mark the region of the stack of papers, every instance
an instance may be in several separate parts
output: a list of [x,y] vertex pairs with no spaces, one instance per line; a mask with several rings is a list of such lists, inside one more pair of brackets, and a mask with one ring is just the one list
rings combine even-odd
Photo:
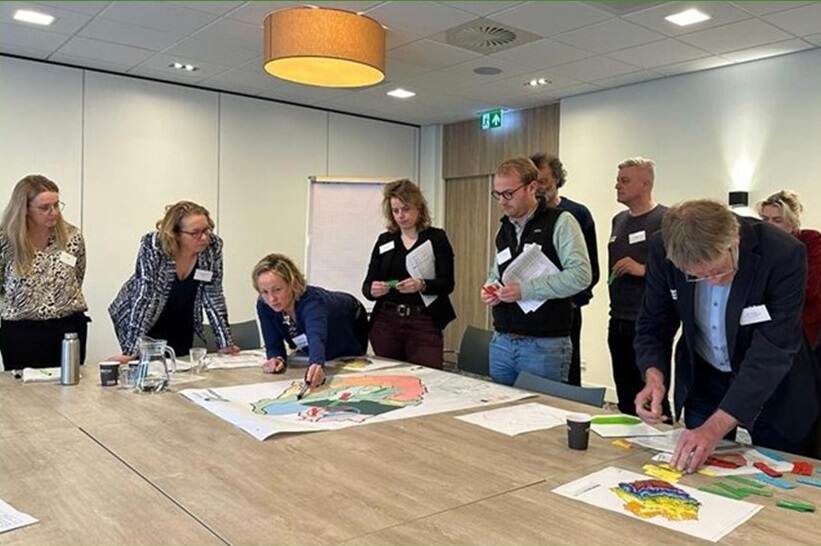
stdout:
[[457,419],[510,436],[515,436],[519,434],[540,430],[548,429],[566,424],[566,416],[572,412],[538,403],[527,403],[525,404],[474,413],[455,417]]
[[35,382],[56,382],[60,380],[60,367],[54,368],[24,368],[23,370],[22,379],[24,383]]
[[[525,281],[548,275],[557,274],[560,270],[542,251],[539,244],[527,244],[520,255],[507,266],[502,276],[502,283],[506,285],[511,282],[515,282],[521,284]],[[535,311],[548,300],[520,300],[516,302],[525,313],[529,313]]]
[[665,433],[643,422],[640,418],[633,416],[621,414],[615,414],[613,415],[599,415],[593,416],[591,423],[591,430],[600,436],[607,438],[626,437],[655,436],[664,435]]

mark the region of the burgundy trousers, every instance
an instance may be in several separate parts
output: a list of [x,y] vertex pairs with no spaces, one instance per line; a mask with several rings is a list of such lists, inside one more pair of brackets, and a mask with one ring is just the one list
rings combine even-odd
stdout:
[[443,360],[443,332],[434,324],[433,320],[429,315],[421,313],[406,317],[399,316],[396,312],[383,309],[375,312],[371,320],[370,341],[376,355],[408,362],[442,370]]

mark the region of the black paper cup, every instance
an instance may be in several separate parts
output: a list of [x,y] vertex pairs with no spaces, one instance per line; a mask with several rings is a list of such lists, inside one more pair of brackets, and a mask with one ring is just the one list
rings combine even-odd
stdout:
[[100,374],[101,386],[105,387],[108,386],[115,386],[118,384],[119,376],[119,363],[109,362],[100,362]]
[[591,416],[587,414],[577,413],[567,415],[568,445],[570,449],[581,450],[585,450],[588,448],[589,436],[591,420]]

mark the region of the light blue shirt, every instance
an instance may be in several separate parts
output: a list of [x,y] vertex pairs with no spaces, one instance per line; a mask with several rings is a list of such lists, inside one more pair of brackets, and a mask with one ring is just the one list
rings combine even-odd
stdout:
[[732,284],[722,285],[713,285],[707,282],[700,282],[696,284],[695,295],[695,306],[694,306],[696,329],[695,349],[699,356],[718,370],[724,372],[731,372],[731,366],[727,344],[726,327],[726,308]]

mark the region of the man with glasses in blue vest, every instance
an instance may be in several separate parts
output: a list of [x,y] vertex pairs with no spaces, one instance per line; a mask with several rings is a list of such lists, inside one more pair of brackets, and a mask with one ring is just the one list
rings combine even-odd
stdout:
[[662,222],[661,232],[650,241],[646,272],[646,289],[636,328],[635,352],[646,385],[634,399],[638,415],[650,425],[664,420],[660,405],[666,394],[664,379],[670,375],[670,365],[663,356],[669,352],[680,321],[684,330],[676,348],[676,376],[675,399],[676,416],[683,408],[686,431],[681,435],[670,463],[678,469],[693,472],[710,456],[721,438],[733,438],[738,424],[750,431],[754,444],[794,453],[806,453],[818,410],[817,388],[818,367],[802,334],[801,319],[806,272],[806,258],[803,244],[783,232],[755,219],[738,217],[723,204],[708,200],[693,200],[670,207]]

